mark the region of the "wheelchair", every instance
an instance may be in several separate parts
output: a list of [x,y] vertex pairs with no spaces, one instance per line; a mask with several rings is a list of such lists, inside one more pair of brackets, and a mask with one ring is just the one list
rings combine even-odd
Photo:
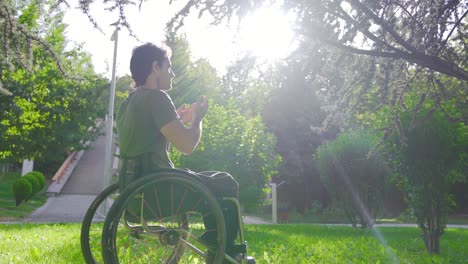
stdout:
[[[96,197],[86,213],[82,223],[81,236],[82,253],[87,263],[104,263],[108,264],[127,263],[204,263],[214,264],[227,263],[239,264],[243,263],[254,264],[255,260],[247,256],[247,244],[244,239],[242,219],[238,200],[232,197],[216,198],[205,185],[192,174],[184,170],[172,169],[165,169],[146,175],[131,183],[119,194],[119,184],[113,184]],[[236,257],[232,257],[225,252],[226,244],[226,228],[222,209],[220,203],[233,203],[237,209],[239,229],[235,245]],[[209,218],[211,222],[209,230],[205,228],[205,220]],[[94,220],[105,219],[104,224],[92,224]],[[110,208],[106,214],[102,207]],[[204,237],[211,237],[209,242]]]

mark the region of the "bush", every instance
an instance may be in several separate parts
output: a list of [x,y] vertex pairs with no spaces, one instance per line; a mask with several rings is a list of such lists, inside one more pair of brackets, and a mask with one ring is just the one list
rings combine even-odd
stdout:
[[389,172],[383,160],[377,155],[370,157],[366,157],[372,148],[372,136],[365,132],[359,130],[357,131],[351,131],[340,134],[335,140],[322,145],[317,149],[316,158],[318,170],[322,181],[327,190],[332,196],[333,202],[344,210],[347,217],[354,227],[359,221],[363,228],[371,226],[383,207],[386,181]]
[[31,196],[32,192],[32,186],[30,182],[22,177],[20,178],[14,182],[13,187],[13,192],[15,197],[16,203],[16,207],[29,197]]
[[31,175],[36,178],[40,185],[39,191],[43,189],[45,186],[45,179],[44,175],[40,172],[36,171],[32,171],[27,174],[27,175]]
[[30,183],[32,188],[30,196],[25,199],[26,201],[41,190],[40,185],[39,179],[38,181],[35,176],[30,174],[27,174],[22,177],[22,178],[26,180]]

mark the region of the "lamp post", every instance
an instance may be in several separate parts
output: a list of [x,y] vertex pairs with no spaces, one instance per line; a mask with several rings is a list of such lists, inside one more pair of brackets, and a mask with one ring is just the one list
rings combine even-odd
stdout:
[[111,41],[114,41],[114,46],[113,63],[112,72],[110,93],[109,102],[108,114],[106,117],[107,124],[106,125],[107,133],[106,131],[107,138],[105,154],[104,175],[104,189],[111,184],[111,165],[112,155],[113,133],[113,126],[114,104],[115,91],[116,79],[116,64],[117,58],[118,36],[118,32],[120,29],[120,19],[118,21],[112,24],[115,28],[114,32],[111,38]]

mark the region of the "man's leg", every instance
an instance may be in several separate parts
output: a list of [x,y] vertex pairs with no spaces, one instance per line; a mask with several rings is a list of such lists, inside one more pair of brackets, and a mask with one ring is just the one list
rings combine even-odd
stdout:
[[[228,197],[233,197],[238,199],[238,184],[230,174],[223,172],[217,172],[212,171],[208,172],[202,172],[198,173],[204,182],[217,198]],[[225,220],[226,232],[226,253],[230,255],[235,255],[234,248],[235,243],[239,230],[239,220],[238,209],[236,205],[230,201],[221,201],[220,204]],[[215,221],[212,216],[207,216],[204,220],[205,226],[207,230],[215,228]],[[207,241],[207,242],[216,243],[216,238],[211,236],[208,231],[203,239]]]

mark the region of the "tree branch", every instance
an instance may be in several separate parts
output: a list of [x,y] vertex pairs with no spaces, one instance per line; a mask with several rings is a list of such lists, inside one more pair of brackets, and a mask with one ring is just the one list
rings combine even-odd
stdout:
[[392,46],[386,42],[381,40],[367,29],[363,28],[359,23],[359,22],[355,20],[344,11],[340,5],[340,10],[338,10],[340,15],[336,14],[339,17],[351,24],[355,26],[357,30],[361,32],[370,39],[376,43],[380,44],[390,49],[391,50],[398,51],[400,50]]
[[397,59],[402,59],[416,64],[436,71],[441,73],[458,78],[462,80],[468,80],[468,72],[464,70],[452,62],[446,61],[436,56],[427,55],[422,53],[416,54],[409,53],[401,51],[395,52],[387,52],[375,50],[368,50],[360,49],[341,44],[334,41],[325,41],[325,43],[338,48],[344,51],[356,54],[371,56],[383,57]]
[[379,17],[358,0],[350,0],[351,3],[357,8],[361,10],[368,16],[376,23],[379,25],[395,39],[397,43],[401,45],[409,51],[416,54],[421,53],[421,52],[416,49],[416,48],[406,41],[395,31],[381,18]]
[[455,29],[459,26],[461,22],[468,13],[468,9],[462,16],[462,17],[458,19],[453,27],[437,51],[436,55],[438,55],[442,49],[446,44],[448,41],[448,40],[453,33]]

